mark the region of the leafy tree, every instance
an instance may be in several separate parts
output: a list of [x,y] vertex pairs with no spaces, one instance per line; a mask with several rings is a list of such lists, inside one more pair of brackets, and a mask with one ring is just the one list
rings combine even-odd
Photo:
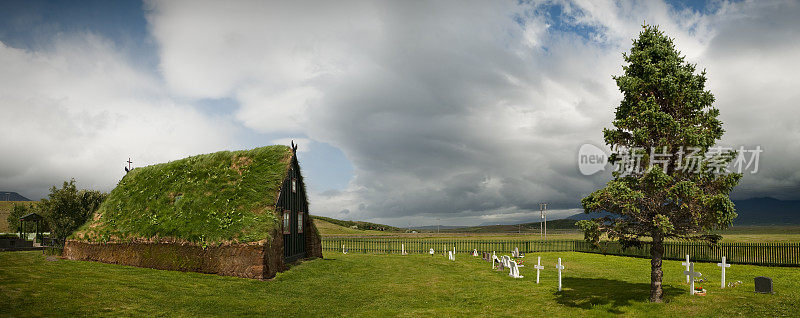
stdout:
[[71,179],[69,182],[65,181],[60,189],[56,188],[55,186],[51,187],[49,197],[40,201],[39,208],[43,215],[47,220],[51,229],[52,236],[57,239],[63,241],[74,231],[89,219],[107,196],[107,194],[94,190],[78,190],[75,184],[75,180]]
[[[7,218],[7,221],[9,225],[9,229],[13,231],[19,231],[20,225],[19,218],[31,212],[34,209],[24,204],[14,204],[13,208]],[[26,233],[33,229],[33,224],[28,225],[30,226],[26,226]]]
[[716,243],[722,237],[712,234],[714,230],[726,228],[737,215],[729,194],[742,176],[720,168],[728,164],[737,153],[712,146],[723,136],[722,122],[717,119],[719,111],[712,106],[714,98],[711,92],[705,89],[705,71],[695,74],[696,65],[688,63],[675,48],[673,41],[655,26],[644,25],[629,54],[624,54],[624,75],[613,77],[624,98],[616,109],[613,129],[604,129],[604,141],[614,151],[608,160],[622,168],[614,172],[612,180],[602,189],[597,190],[581,200],[585,213],[608,212],[611,216],[577,222],[584,230],[586,240],[597,244],[603,233],[610,239],[619,241],[626,247],[650,244],[651,268],[651,302],[661,302],[663,298],[662,285],[662,259],[664,251],[663,241],[667,239],[702,241]]

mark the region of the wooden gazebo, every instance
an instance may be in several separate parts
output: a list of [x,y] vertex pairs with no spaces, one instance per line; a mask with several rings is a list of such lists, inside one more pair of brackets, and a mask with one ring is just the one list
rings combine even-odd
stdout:
[[19,218],[20,223],[19,234],[21,238],[27,238],[25,230],[26,228],[26,222],[34,222],[35,226],[35,233],[34,242],[42,243],[41,240],[42,233],[41,228],[41,222],[45,219],[41,215],[34,213],[30,213]]

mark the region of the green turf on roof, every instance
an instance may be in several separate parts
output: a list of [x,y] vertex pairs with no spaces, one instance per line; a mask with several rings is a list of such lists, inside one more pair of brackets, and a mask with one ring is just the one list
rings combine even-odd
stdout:
[[286,175],[292,154],[288,146],[268,146],[244,151],[225,151],[191,157],[166,163],[133,169],[119,183],[99,208],[93,219],[79,229],[72,237],[79,240],[98,242],[140,240],[162,241],[173,239],[201,244],[232,243],[242,243],[269,240],[271,231],[279,225],[274,208],[279,188]]

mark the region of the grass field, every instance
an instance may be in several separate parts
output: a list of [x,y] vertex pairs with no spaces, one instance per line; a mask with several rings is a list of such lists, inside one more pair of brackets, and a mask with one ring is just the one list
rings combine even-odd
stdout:
[[[709,282],[701,285],[710,292],[707,296],[690,296],[679,262],[665,261],[666,304],[651,304],[647,302],[649,287],[649,260],[578,253],[540,253],[545,269],[542,273],[541,284],[535,285],[534,254],[525,259],[528,266],[520,269],[524,279],[511,279],[506,272],[491,271],[490,263],[459,253],[454,263],[439,255],[383,255],[327,253],[323,259],[303,263],[269,281],[262,281],[193,273],[174,272],[79,261],[48,261],[38,252],[0,252],[0,316],[328,316],[538,316],[559,317],[584,315],[593,316],[623,315],[636,317],[653,316],[685,317],[690,316],[755,316],[764,317],[796,315],[800,298],[800,271],[796,268],[778,268],[738,265],[728,268],[728,281],[742,280],[744,285],[723,290],[719,289],[719,268],[713,264],[698,264],[697,268]],[[753,276],[773,276],[776,295],[766,295],[753,293]],[[562,292],[557,291],[557,275],[554,267],[557,257],[562,257],[565,266]]]

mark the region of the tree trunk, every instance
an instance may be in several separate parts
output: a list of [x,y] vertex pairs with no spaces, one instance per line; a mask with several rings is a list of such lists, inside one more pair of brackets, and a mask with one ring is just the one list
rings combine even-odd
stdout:
[[662,260],[664,251],[663,242],[663,238],[659,235],[654,235],[650,250],[651,254],[651,281],[650,302],[661,303],[663,300],[662,279],[663,275],[662,266]]

